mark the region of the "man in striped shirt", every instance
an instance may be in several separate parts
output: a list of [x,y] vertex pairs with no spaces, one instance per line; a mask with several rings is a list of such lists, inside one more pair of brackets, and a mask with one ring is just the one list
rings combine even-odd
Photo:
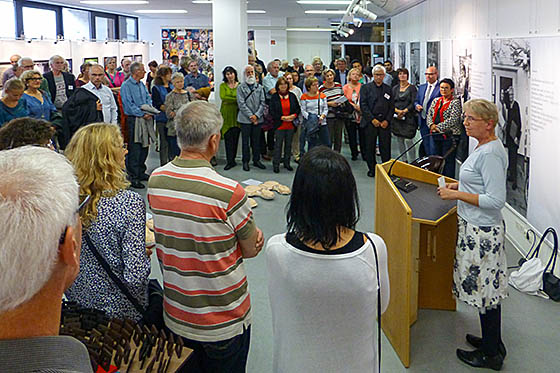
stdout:
[[220,140],[220,131],[223,121],[219,111],[214,105],[203,101],[195,101],[186,105],[177,113],[175,122],[181,154],[178,158],[153,172],[148,183],[148,200],[153,214],[157,256],[162,270],[165,294],[164,299],[164,318],[167,328],[185,339],[185,344],[193,349],[194,371],[229,372],[245,372],[250,337],[251,305],[243,259],[254,257],[261,251],[264,241],[262,231],[256,227],[244,189],[238,182],[221,176],[211,167],[210,160],[217,152]]

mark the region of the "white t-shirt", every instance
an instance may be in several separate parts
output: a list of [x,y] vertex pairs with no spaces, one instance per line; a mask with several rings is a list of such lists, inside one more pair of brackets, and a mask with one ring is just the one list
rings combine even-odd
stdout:
[[[273,371],[282,373],[303,372],[307,373],[340,372],[350,373],[377,372],[377,285],[375,256],[369,241],[355,251],[344,254],[316,254],[298,249],[287,242],[284,233],[273,237],[268,241],[266,249],[269,278],[268,284],[273,323],[274,351]],[[389,303],[389,286],[386,245],[378,235],[369,234],[375,244],[379,261],[383,312]]]

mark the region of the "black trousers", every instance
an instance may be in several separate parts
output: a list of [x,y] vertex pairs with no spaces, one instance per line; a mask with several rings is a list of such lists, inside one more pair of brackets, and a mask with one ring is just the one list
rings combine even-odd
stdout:
[[241,132],[241,128],[237,127],[232,127],[224,134],[224,138],[226,155],[227,164],[234,164],[237,153],[237,150],[239,141],[239,137]]
[[149,147],[143,147],[141,143],[134,143],[134,133],[136,117],[130,116],[127,119],[128,135],[129,133],[128,144],[128,153],[125,161],[128,174],[131,182],[139,182],[146,171],[146,164],[145,164],[148,154]]
[[349,143],[349,145],[351,152],[352,158],[357,157],[358,153],[359,153],[358,148],[358,126],[360,125],[351,119],[345,121],[345,126],[347,131]]
[[[454,141],[457,145],[461,137],[458,135],[453,135],[453,139],[450,138],[444,139],[443,136],[432,136],[435,151],[434,155],[444,156],[451,148]],[[445,162],[444,168],[442,173],[443,175],[451,178],[455,178],[456,161],[457,147],[446,157]]]
[[501,342],[502,344],[501,333],[501,305],[499,305],[494,309],[489,309],[483,314],[479,313],[482,335],[482,345],[481,349],[489,356],[494,356],[498,354],[498,347]]
[[275,129],[271,129],[266,131],[261,130],[261,136],[260,140],[261,148],[261,153],[262,155],[266,155],[268,153],[272,153],[274,149],[275,133]]
[[367,160],[365,155],[367,146],[366,145],[366,139],[365,128],[360,127],[360,124],[357,124],[358,128],[358,141],[363,160]]
[[515,184],[517,184],[517,173],[518,153],[518,149],[519,147],[512,141],[510,141],[512,142],[507,144],[508,158],[508,179],[510,179]]
[[369,123],[363,130],[365,139],[365,153],[364,153],[367,164],[370,171],[375,171],[376,162],[376,147],[377,141],[379,138],[379,146],[382,162],[388,162],[391,158],[391,132],[388,126],[387,128],[376,127]]
[[242,163],[248,163],[251,158],[251,149],[252,153],[253,162],[258,162],[260,159],[261,140],[261,136],[262,132],[260,123],[257,125],[241,123],[242,143]]
[[[290,161],[292,148],[292,140],[294,133],[294,129],[281,130],[277,129],[275,131],[275,145],[273,159],[273,165],[279,165],[281,160],[285,166],[290,165]],[[283,158],[282,155],[282,147],[283,149]]]

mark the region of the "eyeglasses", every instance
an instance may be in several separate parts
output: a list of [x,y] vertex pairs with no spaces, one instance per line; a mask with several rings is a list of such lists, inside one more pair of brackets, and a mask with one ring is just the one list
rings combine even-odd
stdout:
[[[76,211],[75,210],[75,214],[79,214],[88,202],[90,201],[91,195],[86,195],[85,197],[79,205]],[[64,231],[61,235],[59,239],[59,244],[62,244],[65,240],[65,238],[67,230],[68,227],[65,227]]]
[[26,80],[31,81],[40,81],[44,78],[40,77],[35,77],[37,78],[29,78]]
[[469,115],[470,116],[465,116],[464,118],[464,122],[470,123],[478,121],[482,121],[485,119],[481,118],[476,118]]
[[436,75],[436,73],[425,73],[426,76]]

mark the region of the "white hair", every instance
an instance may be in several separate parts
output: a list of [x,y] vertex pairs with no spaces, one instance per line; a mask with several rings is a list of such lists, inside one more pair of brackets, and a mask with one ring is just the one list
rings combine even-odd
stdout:
[[372,73],[376,73],[374,72],[379,71],[383,72],[383,74],[386,74],[386,70],[383,66],[379,65],[375,65],[373,69]]
[[250,67],[251,68],[254,70],[254,66],[250,65],[246,65],[243,70],[243,81],[246,81],[247,75],[247,71]]
[[59,238],[67,227],[76,223],[76,211],[79,200],[79,188],[72,166],[65,157],[47,148],[28,146],[0,152],[0,227],[0,313],[13,309],[32,298],[46,283],[51,277],[58,255]]
[[56,60],[58,60],[62,59],[62,60],[66,61],[62,56],[58,55],[53,55],[49,60],[49,66],[52,66],[54,64]]
[[209,138],[213,135],[219,133],[223,123],[223,119],[219,110],[214,104],[201,100],[191,102],[181,107],[178,112],[175,119],[175,124],[177,135],[177,139],[179,146],[182,150],[191,150],[205,152]]
[[22,67],[24,62],[27,61],[32,62],[30,63],[34,63],[32,59],[29,57],[23,57],[18,60],[18,66],[21,67]]

